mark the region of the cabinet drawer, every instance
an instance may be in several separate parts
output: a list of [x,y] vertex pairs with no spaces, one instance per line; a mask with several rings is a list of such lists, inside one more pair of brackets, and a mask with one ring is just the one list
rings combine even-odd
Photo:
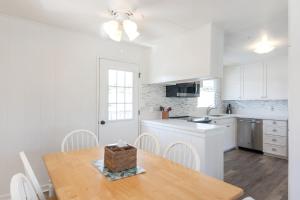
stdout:
[[264,138],[263,138],[264,143],[277,145],[282,146],[287,146],[287,138],[285,137],[270,135],[264,134]]
[[287,121],[283,121],[271,120],[264,120],[263,122],[264,126],[280,127],[287,127]]
[[264,147],[263,148],[265,153],[267,153],[275,155],[282,156],[286,157],[287,155],[287,148],[282,146],[273,145],[269,144],[264,144]]
[[287,136],[287,127],[281,127],[269,126],[265,127],[264,125],[264,134],[276,135],[281,136]]
[[213,119],[212,122],[213,124],[222,125],[233,125],[235,123],[235,119],[233,118],[228,118],[226,119]]

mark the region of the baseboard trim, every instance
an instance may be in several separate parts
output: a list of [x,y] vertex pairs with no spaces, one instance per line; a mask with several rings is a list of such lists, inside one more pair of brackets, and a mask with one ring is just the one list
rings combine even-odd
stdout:
[[[0,195],[0,200],[10,200],[10,194],[8,193],[9,194],[4,194]],[[49,191],[49,184],[45,184],[47,185],[42,185],[41,188],[44,193]]]

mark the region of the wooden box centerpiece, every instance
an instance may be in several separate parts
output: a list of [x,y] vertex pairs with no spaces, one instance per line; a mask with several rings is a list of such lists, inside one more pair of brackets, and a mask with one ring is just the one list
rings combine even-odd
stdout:
[[128,145],[120,147],[117,145],[110,145],[112,146],[107,146],[105,147],[104,160],[104,164],[106,168],[108,168],[109,171],[114,172],[118,172],[133,168],[137,166],[137,150],[135,147]]

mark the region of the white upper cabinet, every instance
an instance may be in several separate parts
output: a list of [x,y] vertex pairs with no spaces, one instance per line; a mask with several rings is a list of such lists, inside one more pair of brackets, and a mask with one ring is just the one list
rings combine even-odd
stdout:
[[266,79],[267,89],[266,91],[268,100],[269,99],[287,99],[288,97],[288,61],[287,57],[280,57],[266,63],[266,72],[267,76]]
[[283,57],[279,57],[268,60],[263,63],[259,63],[240,66],[228,66],[224,67],[223,88],[223,99],[226,100],[282,100],[288,98],[288,67],[287,56]]
[[187,32],[181,35],[172,36],[156,41],[156,45],[152,48],[151,65],[149,69],[149,78],[148,76],[149,83],[162,83],[205,78],[222,78],[223,58],[223,39],[224,35],[222,30],[219,29],[212,24],[207,24],[199,29]]
[[264,69],[263,64],[257,63],[256,64],[252,64],[243,66],[243,76],[242,74],[243,80],[243,99],[248,100],[250,100],[261,99],[265,97],[264,90],[265,92],[264,85]]
[[242,90],[241,83],[241,67],[237,66],[227,66],[229,67],[224,67],[224,71],[223,88],[223,99],[226,100],[237,100],[241,99],[241,95]]

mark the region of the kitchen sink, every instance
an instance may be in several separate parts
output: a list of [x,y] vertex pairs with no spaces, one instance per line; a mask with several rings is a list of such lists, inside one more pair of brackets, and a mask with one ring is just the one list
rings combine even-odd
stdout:
[[188,121],[196,123],[210,123],[212,120],[208,117],[199,117],[201,118],[194,117],[196,118],[191,118],[186,121]]
[[221,117],[226,115],[224,114],[212,114],[208,116],[215,117]]

